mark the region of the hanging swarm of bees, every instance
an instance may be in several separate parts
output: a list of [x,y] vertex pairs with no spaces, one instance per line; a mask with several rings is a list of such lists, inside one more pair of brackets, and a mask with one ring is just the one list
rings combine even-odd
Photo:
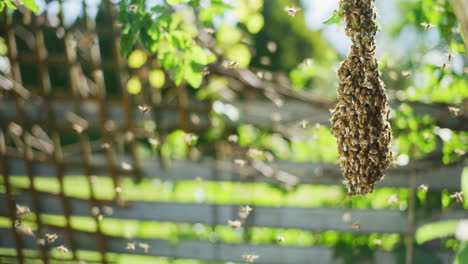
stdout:
[[340,14],[346,25],[346,33],[351,39],[353,44],[347,58],[341,65],[338,71],[339,83],[337,88],[338,102],[332,113],[331,121],[332,127],[332,134],[337,138],[340,157],[340,164],[349,195],[364,195],[373,191],[374,183],[382,179],[385,171],[392,159],[392,154],[390,150],[390,144],[392,136],[390,125],[388,121],[390,112],[384,86],[380,78],[377,60],[373,57],[376,49],[374,37],[378,29],[375,19],[376,15],[374,11],[374,0],[340,0]]

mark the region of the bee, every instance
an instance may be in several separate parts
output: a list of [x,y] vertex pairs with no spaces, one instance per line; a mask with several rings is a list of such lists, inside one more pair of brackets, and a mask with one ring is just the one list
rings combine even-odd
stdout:
[[243,255],[243,257],[246,261],[248,263],[253,263],[258,257],[259,259],[259,256],[252,254],[246,254],[248,255]]
[[19,219],[16,219],[15,222],[14,226],[16,227],[14,228],[18,228],[21,227],[22,223],[23,222]]
[[137,12],[138,8],[138,6],[136,5],[130,5],[128,9],[130,12]]
[[143,113],[147,113],[149,112],[151,108],[147,105],[139,105],[138,107],[141,112]]
[[423,22],[422,21],[421,26],[425,27],[424,28],[424,30],[428,30],[433,27],[434,27],[434,25],[429,23]]
[[209,69],[206,67],[202,69],[202,75],[205,76],[209,75],[210,73]]
[[447,54],[447,61],[450,62],[451,61],[453,57],[452,54],[448,53],[450,54]]
[[459,116],[460,114],[460,108],[456,108],[456,107],[449,106],[448,109],[454,116]]
[[156,148],[159,144],[159,143],[158,139],[154,138],[149,138],[148,141],[150,145],[154,148]]
[[297,12],[301,10],[300,8],[292,7],[286,7],[285,10],[288,14],[288,15],[293,17],[295,16]]
[[121,165],[122,169],[126,171],[131,171],[132,169],[132,165],[126,162],[122,162]]
[[423,191],[423,192],[427,192],[429,188],[429,186],[425,184],[421,184],[419,187],[419,189]]
[[352,222],[354,223],[351,223],[351,227],[356,230],[360,230],[360,224],[356,222]]
[[463,203],[464,199],[463,201],[463,192],[454,192],[451,196],[450,194],[450,198],[455,198],[457,203]]
[[236,69],[238,67],[238,63],[235,61],[231,61],[227,62],[227,68],[230,69]]
[[135,248],[135,244],[137,244],[135,242],[131,243],[133,242],[128,242],[126,248],[128,250],[133,250],[134,252]]
[[279,243],[285,243],[286,240],[285,239],[283,236],[278,235],[277,237],[276,235],[276,241]]
[[26,215],[30,213],[30,208],[28,206],[24,206],[17,204],[16,203],[17,214],[18,216],[22,216]]
[[440,67],[442,71],[445,70],[445,69],[447,66],[446,62],[445,64],[444,62]]
[[242,219],[246,219],[249,215],[252,210],[253,210],[250,206],[246,205],[248,206],[244,206],[239,209],[238,216]]
[[231,228],[235,229],[239,229],[242,225],[242,222],[238,220],[233,220],[235,221],[229,220],[228,219],[228,224]]
[[392,205],[394,205],[398,203],[398,198],[396,194],[392,194],[387,200],[387,204],[388,203]]
[[48,243],[52,243],[55,242],[55,241],[58,237],[59,236],[55,233],[52,234],[46,233],[45,236],[47,240]]
[[233,134],[232,134],[228,136],[228,141],[232,143],[237,143],[238,141],[238,136]]
[[300,124],[299,124],[301,128],[305,129],[307,126],[309,122],[305,120],[300,121]]
[[138,243],[138,246],[143,249],[145,253],[148,253],[148,251],[150,247],[150,245],[146,243]]
[[402,77],[406,79],[407,78],[411,76],[411,71],[403,71],[402,73]]
[[60,253],[64,254],[68,253],[68,249],[63,245],[59,246],[58,245],[57,249]]
[[214,29],[210,27],[206,28],[204,28],[204,30],[206,33],[211,35],[215,33],[215,29]]

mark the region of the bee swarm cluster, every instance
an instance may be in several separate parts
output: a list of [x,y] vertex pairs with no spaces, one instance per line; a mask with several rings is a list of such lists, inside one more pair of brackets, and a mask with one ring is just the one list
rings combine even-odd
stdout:
[[376,46],[374,37],[378,29],[375,19],[376,15],[374,11],[374,0],[340,0],[340,7],[342,19],[346,22],[346,33],[351,39],[353,44],[347,58],[341,65],[338,71],[339,83],[337,88],[338,102],[332,113],[331,121],[332,127],[332,134],[337,138],[340,157],[340,166],[350,195],[364,195],[373,191],[374,183],[382,179],[385,171],[392,159],[392,154],[390,150],[390,144],[392,136],[389,121],[389,112],[388,101],[378,68],[378,63],[374,56]]

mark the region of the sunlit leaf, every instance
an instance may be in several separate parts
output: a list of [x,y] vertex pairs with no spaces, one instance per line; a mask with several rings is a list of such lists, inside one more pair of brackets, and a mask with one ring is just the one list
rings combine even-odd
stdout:
[[178,4],[190,2],[192,0],[166,0],[166,2],[170,5],[178,5]]
[[330,18],[323,22],[323,24],[330,25],[334,24],[341,25],[341,17],[343,13],[341,10],[339,11],[334,11],[333,15]]
[[456,229],[459,222],[459,220],[450,220],[446,221],[442,221],[426,224],[418,228],[415,235],[416,242],[420,244],[424,243],[428,241],[449,236],[454,235]]
[[120,44],[121,50],[121,56],[126,58],[131,51],[136,42],[136,37],[135,39],[134,35],[129,33],[130,34],[123,34],[121,38]]
[[462,173],[461,180],[461,191],[463,192],[464,208],[467,209],[468,209],[468,167],[465,167]]
[[458,250],[454,260],[453,264],[463,264],[468,263],[468,242],[465,242],[461,243]]
[[184,78],[185,78],[190,85],[195,88],[201,87],[200,86],[201,84],[203,79],[203,75],[202,73],[197,67],[191,66],[192,67],[187,67]]
[[23,0],[20,2],[22,2],[24,6],[35,13],[37,13],[39,11],[39,7],[36,3],[35,0]]

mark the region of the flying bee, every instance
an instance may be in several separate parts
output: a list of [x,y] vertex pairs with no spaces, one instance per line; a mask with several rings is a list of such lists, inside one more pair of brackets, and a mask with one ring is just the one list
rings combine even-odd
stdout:
[[137,244],[135,242],[131,243],[133,242],[128,242],[127,245],[126,249],[129,250],[133,250],[134,252],[135,248],[135,244]]
[[276,235],[276,241],[279,243],[285,243],[285,238],[282,236],[278,235],[277,237]]
[[146,243],[138,243],[138,246],[143,249],[145,253],[148,253],[148,251],[150,247],[150,245]]
[[63,245],[62,245],[58,247],[57,246],[57,250],[61,253],[64,254],[68,253],[68,249]]
[[292,7],[286,7],[285,10],[288,14],[288,15],[293,17],[295,16],[297,12],[301,10],[300,8]]
[[17,215],[19,216],[23,216],[30,213],[30,208],[28,206],[24,206],[17,204],[16,203]]
[[435,26],[434,25],[426,22],[423,22],[419,25],[423,26],[426,31],[431,28]]
[[147,105],[139,105],[138,107],[141,112],[144,113],[148,113],[150,111],[150,107]]
[[307,126],[309,122],[307,120],[303,120],[299,122],[301,123],[299,124],[301,128],[305,129]]
[[419,189],[423,191],[423,192],[427,192],[429,188],[429,186],[425,184],[421,184],[419,187]]
[[463,192],[457,192],[453,193],[451,196],[450,194],[450,198],[455,198],[457,203],[463,203],[463,195],[462,197]]
[[360,224],[356,222],[352,222],[354,223],[351,223],[351,227],[356,230],[360,230]]
[[122,162],[121,164],[121,168],[126,171],[131,171],[133,167],[132,166],[132,165],[126,162]]
[[450,54],[447,54],[447,59],[449,63],[451,61],[453,57],[452,54],[448,53]]
[[48,243],[53,243],[58,237],[59,236],[55,233],[51,234],[47,233],[45,235],[46,238]]
[[244,257],[246,261],[248,263],[253,263],[259,256],[252,254],[246,254],[248,255],[243,255],[243,259]]
[[398,198],[396,194],[392,194],[389,198],[388,196],[387,202],[390,204],[394,205],[398,203]]
[[130,5],[128,10],[131,12],[136,12],[138,10],[138,6],[136,5]]
[[235,229],[239,229],[242,225],[242,222],[238,220],[233,220],[235,221],[229,220],[228,219],[228,224],[231,228]]
[[239,209],[238,216],[242,219],[246,219],[249,215],[252,210],[253,210],[250,206],[246,205],[248,206],[243,206]]
[[411,72],[409,71],[403,71],[402,73],[402,77],[405,78],[407,78],[411,76]]
[[227,68],[230,69],[236,69],[238,65],[239,64],[235,61],[231,61],[227,62]]
[[454,116],[459,116],[460,114],[460,108],[456,108],[456,107],[449,106],[448,109]]

